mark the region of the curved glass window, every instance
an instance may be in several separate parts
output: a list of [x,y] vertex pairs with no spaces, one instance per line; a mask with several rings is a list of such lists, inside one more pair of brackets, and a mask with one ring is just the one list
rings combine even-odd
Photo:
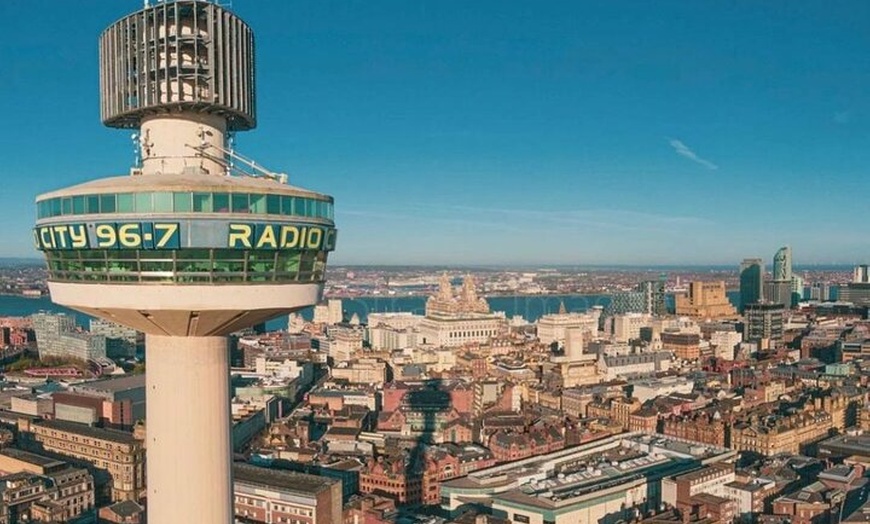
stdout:
[[261,215],[274,215],[318,218],[330,220],[334,220],[334,210],[333,203],[325,200],[269,194],[228,193],[212,192],[146,192],[144,193],[128,193],[85,195],[44,200],[37,203],[37,215],[38,219],[70,215],[132,213],[245,213]]
[[326,268],[327,252],[307,250],[269,251],[224,249],[186,249],[182,250],[105,250],[47,251],[46,256],[51,280],[71,282],[91,281],[112,282],[145,282],[217,284],[235,282],[258,282],[262,283],[289,282],[311,283],[323,281]]

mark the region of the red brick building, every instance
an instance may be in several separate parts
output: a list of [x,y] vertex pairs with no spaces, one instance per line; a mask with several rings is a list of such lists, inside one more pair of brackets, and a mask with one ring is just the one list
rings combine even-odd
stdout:
[[727,436],[730,432],[730,428],[726,422],[722,420],[721,416],[711,415],[704,413],[697,413],[680,416],[671,416],[664,420],[662,431],[665,435],[691,441],[725,447],[728,442]]
[[523,433],[502,430],[489,437],[488,446],[492,452],[496,462],[505,462],[518,460],[559,450],[565,448],[565,440],[560,430],[552,425],[538,428],[532,428],[529,432]]

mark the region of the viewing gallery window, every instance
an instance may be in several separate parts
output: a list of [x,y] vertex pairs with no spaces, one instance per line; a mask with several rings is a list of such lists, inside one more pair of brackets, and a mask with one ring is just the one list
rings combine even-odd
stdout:
[[37,202],[37,219],[71,215],[130,213],[245,213],[263,215],[299,216],[334,220],[333,204],[331,201],[284,195],[274,195],[239,193],[200,192],[149,192],[145,193],[124,193],[60,197]]
[[96,250],[46,251],[50,277],[54,281],[78,282],[82,281],[123,282],[186,283],[215,284],[241,282],[259,282],[263,283],[290,282],[310,283],[323,281],[327,258],[327,252],[310,250],[263,250],[205,249],[163,250]]

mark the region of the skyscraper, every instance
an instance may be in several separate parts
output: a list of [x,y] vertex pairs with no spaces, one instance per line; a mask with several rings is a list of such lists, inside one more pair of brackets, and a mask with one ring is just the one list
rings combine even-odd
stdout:
[[790,246],[784,246],[778,250],[774,256],[773,263],[773,275],[772,277],[774,281],[792,281],[792,254]]
[[792,254],[790,246],[784,246],[775,253],[773,260],[773,269],[772,280],[765,284],[764,296],[769,302],[780,304],[787,309],[791,308],[796,304],[795,297],[792,290],[794,286],[793,280],[792,263]]
[[287,175],[273,173],[234,152],[231,134],[256,127],[253,32],[245,22],[216,3],[199,0],[176,0],[150,5],[113,23],[100,37],[101,116],[106,126],[133,130],[141,159],[128,176],[101,179],[38,196],[35,242],[47,259],[52,300],[60,304],[137,329],[146,334],[147,380],[147,492],[149,521],[228,523],[233,520],[229,392],[229,359],[226,334],[317,303],[321,297],[328,253],[335,248],[332,197],[287,184]]
[[762,258],[747,258],[742,261],[740,267],[740,288],[741,312],[745,309],[747,305],[759,303],[763,299],[764,265]]

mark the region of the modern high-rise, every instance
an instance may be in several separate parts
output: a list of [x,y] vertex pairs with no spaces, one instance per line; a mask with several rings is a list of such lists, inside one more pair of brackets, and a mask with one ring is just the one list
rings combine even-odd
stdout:
[[646,297],[644,293],[640,291],[624,291],[611,294],[610,301],[605,310],[605,315],[609,317],[633,313],[636,314],[647,313],[647,306]]
[[764,286],[764,302],[778,304],[787,309],[791,308],[793,304],[793,285],[791,280],[786,281],[776,280],[767,280]]
[[658,316],[662,316],[668,313],[666,302],[666,275],[662,274],[660,278],[656,280],[652,280],[641,282],[638,286],[637,290],[644,293],[647,310],[642,313]]
[[776,343],[782,340],[783,334],[784,313],[786,308],[782,304],[769,303],[748,305],[745,310],[746,321],[744,339],[748,341],[757,342],[762,344],[762,346]]
[[859,265],[854,268],[852,281],[839,289],[839,300],[853,303],[859,306],[870,306],[870,266],[866,265]]
[[332,197],[288,184],[287,175],[272,172],[235,152],[234,134],[256,127],[254,34],[245,22],[219,4],[200,0],[145,2],[144,8],[113,23],[100,37],[101,114],[104,125],[132,131],[139,155],[129,175],[105,178],[38,196],[35,242],[48,262],[50,292],[54,302],[146,333],[147,383],[147,509],[149,522],[228,523],[233,520],[228,334],[320,302],[327,259],[336,242]]
[[36,337],[38,356],[43,359],[47,357],[70,358],[84,361],[97,359],[106,357],[106,338],[102,335],[81,332],[76,329],[75,320],[71,315],[63,314],[38,313],[31,316]]
[[105,337],[106,341],[106,355],[110,358],[115,358],[134,357],[140,341],[142,337],[137,330],[105,319],[96,318],[90,320],[90,332],[95,335],[101,335]]
[[772,303],[780,304],[787,309],[791,308],[797,303],[796,296],[793,290],[796,286],[792,269],[792,254],[790,246],[784,246],[775,253],[773,260],[773,272],[769,281],[765,282],[764,291],[763,295],[765,300]]
[[773,272],[772,279],[775,281],[791,281],[792,277],[792,254],[790,246],[784,246],[775,253],[773,261]]
[[740,272],[739,279],[741,312],[748,304],[755,304],[763,300],[764,268],[764,261],[760,258],[747,258],[742,261],[740,265]]
[[659,316],[667,315],[665,279],[644,281],[637,285],[634,291],[618,292],[611,295],[611,300],[605,311],[605,316],[611,316],[632,313],[640,313]]

